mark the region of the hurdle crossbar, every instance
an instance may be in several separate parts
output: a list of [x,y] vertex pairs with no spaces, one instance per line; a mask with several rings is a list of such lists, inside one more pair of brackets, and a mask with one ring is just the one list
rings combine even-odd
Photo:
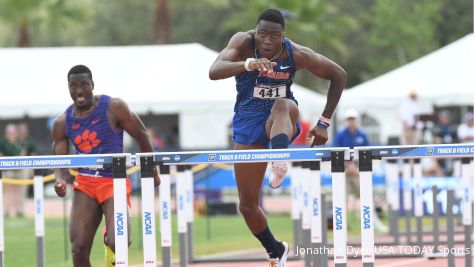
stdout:
[[343,148],[314,148],[292,149],[269,149],[247,150],[234,150],[212,151],[197,151],[177,152],[143,153],[138,153],[135,155],[140,156],[154,155],[154,161],[166,165],[191,165],[205,163],[209,164],[216,163],[244,163],[261,162],[284,161],[288,162],[303,161],[330,160],[332,151],[344,151],[345,159],[349,161],[350,157],[349,148],[341,147]]
[[426,157],[435,158],[474,158],[474,146],[472,142],[467,144],[453,144],[431,145],[422,145],[400,146],[377,146],[355,147],[354,159],[358,159],[358,153],[355,151],[362,150],[370,150],[372,158],[385,158],[389,159],[393,158],[398,159],[405,159],[428,158]]
[[90,154],[68,155],[38,156],[5,157],[0,157],[0,170],[27,169],[73,168],[103,168],[108,165],[112,166],[112,157],[126,157],[126,166],[131,166],[135,165],[135,157],[132,157],[130,153],[118,153],[116,154]]

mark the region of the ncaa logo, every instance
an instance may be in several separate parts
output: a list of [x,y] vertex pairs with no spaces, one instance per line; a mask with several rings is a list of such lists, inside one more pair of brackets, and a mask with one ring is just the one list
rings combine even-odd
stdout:
[[182,158],[178,155],[175,155],[174,158],[175,161],[178,161]]
[[434,153],[433,149],[434,151],[433,147],[428,147],[426,153],[426,155],[433,155],[433,151]]
[[393,155],[397,155],[398,154],[398,150],[396,149],[392,149],[391,152]]
[[215,161],[216,158],[216,154],[209,154],[208,159],[208,161]]

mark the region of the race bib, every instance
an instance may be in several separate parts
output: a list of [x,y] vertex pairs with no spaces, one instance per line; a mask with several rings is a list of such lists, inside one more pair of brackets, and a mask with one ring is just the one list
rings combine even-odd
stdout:
[[268,86],[258,85],[254,87],[254,91],[253,96],[255,98],[267,99],[284,98],[286,97],[286,86],[284,85]]

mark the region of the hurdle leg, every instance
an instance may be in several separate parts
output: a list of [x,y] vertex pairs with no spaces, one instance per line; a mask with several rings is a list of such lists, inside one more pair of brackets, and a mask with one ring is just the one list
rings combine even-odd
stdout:
[[45,263],[44,237],[44,227],[45,229],[44,222],[44,191],[43,176],[34,176],[34,196],[35,202],[34,200],[35,216],[35,232],[37,244],[37,266],[42,267],[46,266]]
[[462,178],[462,182],[464,186],[464,193],[462,202],[463,206],[463,213],[464,237],[464,249],[472,251],[469,253],[465,253],[465,267],[472,267],[472,256],[473,254],[471,246],[472,246],[471,238],[472,232],[472,226],[473,222],[472,217],[473,210],[472,206],[473,196],[473,192],[470,185],[472,178],[470,174],[471,171],[470,160],[469,158],[462,158],[462,169],[461,174]]
[[455,190],[451,189],[447,191],[447,242],[447,246],[449,250],[448,259],[448,267],[454,267],[455,265],[455,257],[454,253],[450,253],[454,248],[454,228],[453,207],[453,203],[454,191]]
[[346,252],[347,240],[347,231],[346,208],[346,187],[344,161],[344,151],[331,151],[331,170],[332,178],[333,210],[333,217],[334,257],[335,267],[346,267],[347,263],[347,256]]
[[398,168],[397,161],[390,158],[387,162],[386,166],[387,188],[388,192],[387,196],[387,200],[389,204],[388,210],[389,218],[390,234],[393,235],[395,243],[399,243],[399,229],[398,224],[399,220],[400,200],[400,193],[399,172]]
[[410,244],[411,242],[411,221],[412,199],[411,176],[411,163],[408,159],[404,159],[403,168],[403,202],[405,214],[406,228],[406,244]]
[[[321,194],[322,212],[322,229],[323,227],[322,236],[322,244],[324,251],[323,250],[322,261],[322,267],[327,267],[328,265],[328,254],[326,250],[328,248],[327,233],[328,228],[327,219],[327,209],[325,197],[325,194]],[[317,264],[315,267],[318,266]]]
[[4,220],[3,201],[3,183],[2,174],[0,170],[0,267],[3,267],[4,265]]
[[310,186],[311,192],[311,237],[312,248],[319,252],[313,256],[313,267],[322,266],[322,256],[320,252],[322,245],[322,211],[321,188],[321,182],[320,161],[315,161],[310,163],[310,169],[312,172],[311,182]]
[[112,162],[112,168],[114,195],[114,214],[115,254],[115,266],[128,266],[128,222],[127,213],[126,180],[126,157],[113,157]]
[[177,215],[177,226],[179,235],[180,267],[186,267],[188,263],[187,248],[188,243],[187,242],[187,225],[185,204],[186,192],[186,175],[185,173],[186,167],[182,165],[177,165],[176,186],[176,193]]
[[[310,162],[302,162],[302,166],[301,177],[303,193],[302,203],[303,207],[302,208],[302,235],[303,247],[307,250],[311,245],[311,208],[310,204],[311,194],[310,188],[311,184],[311,179],[309,171],[310,166]],[[312,262],[311,259],[312,255],[309,253],[305,253],[304,257],[305,267],[311,267]]]
[[417,229],[417,243],[419,247],[423,247],[423,231],[422,227],[423,209],[423,194],[422,173],[422,169],[420,163],[420,159],[415,159],[413,168],[415,185],[414,190],[414,213],[416,217]]
[[292,162],[292,168],[290,171],[291,177],[290,181],[291,187],[291,216],[293,224],[293,238],[294,236],[293,245],[293,250],[296,252],[299,245],[301,245],[301,239],[300,226],[302,225],[300,213],[299,190],[299,181],[300,177],[296,174],[298,173],[297,169],[300,164],[299,162]]
[[144,260],[143,258],[144,267],[156,267],[157,263],[156,250],[156,241],[155,218],[155,192],[153,172],[154,168],[153,156],[148,156],[144,157],[140,157],[141,175],[141,197],[142,207],[141,212],[142,226],[143,254]]
[[193,173],[190,165],[187,165],[185,173],[186,189],[186,195],[185,208],[186,212],[187,230],[186,232],[187,238],[188,263],[193,262],[193,227],[194,213],[194,209],[193,204],[194,206],[193,177]]
[[170,202],[171,198],[170,169],[170,165],[160,165],[161,183],[159,188],[160,196],[160,223],[161,235],[162,257],[162,267],[171,267],[171,255],[172,235]]
[[375,259],[374,250],[374,216],[376,216],[374,207],[373,196],[372,169],[372,158],[370,150],[358,150],[359,158],[360,192],[361,217],[361,238],[362,262],[364,267],[373,267]]
[[436,253],[440,253],[439,252],[438,248],[440,244],[439,239],[439,212],[439,207],[437,199],[438,191],[437,186],[433,185],[432,187],[433,213],[433,246],[435,247]]

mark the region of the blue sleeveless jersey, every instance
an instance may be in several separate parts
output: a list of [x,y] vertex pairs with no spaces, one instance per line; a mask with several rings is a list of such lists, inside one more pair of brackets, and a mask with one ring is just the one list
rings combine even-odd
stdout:
[[[68,138],[73,144],[77,154],[96,154],[119,153],[123,153],[123,130],[113,130],[110,124],[108,117],[109,108],[111,97],[104,95],[100,95],[96,106],[92,112],[84,117],[77,118],[74,114],[72,104],[66,111],[66,134]],[[90,169],[79,168],[79,173],[86,176],[105,177],[112,177],[112,173],[111,169],[90,170]]]
[[[236,102],[234,107],[233,128],[233,139],[236,143],[250,145],[261,145],[268,146],[269,140],[265,132],[265,125],[275,100],[274,98],[265,98],[266,92],[275,95],[275,92],[264,91],[259,88],[277,88],[281,89],[280,94],[285,90],[285,98],[291,99],[297,104],[292,92],[291,87],[296,70],[295,64],[293,58],[293,51],[291,41],[284,37],[284,45],[288,54],[287,59],[278,59],[272,73],[265,73],[261,75],[258,71],[246,71],[235,76],[237,95]],[[297,124],[298,133],[292,138],[292,142],[299,133],[300,129],[299,124]],[[260,57],[256,49],[256,58]]]
[[[284,38],[284,43],[288,55],[287,59],[278,59],[272,73],[267,73],[260,75],[258,71],[246,72],[241,73],[235,76],[237,93],[237,97],[234,111],[239,113],[243,116],[256,116],[256,113],[261,114],[269,112],[274,102],[274,99],[262,99],[253,97],[254,87],[261,85],[272,86],[285,85],[286,89],[286,97],[295,101],[291,88],[296,69],[293,58],[293,52],[291,43],[289,39]],[[258,53],[256,49],[256,57],[259,58]]]

